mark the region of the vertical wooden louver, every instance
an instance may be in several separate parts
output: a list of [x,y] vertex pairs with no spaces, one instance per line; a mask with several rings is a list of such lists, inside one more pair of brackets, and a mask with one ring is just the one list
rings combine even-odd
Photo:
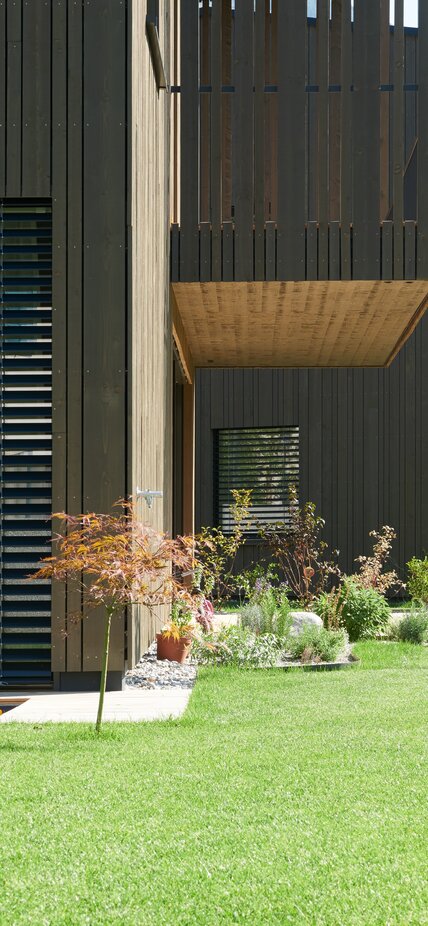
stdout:
[[299,427],[289,426],[285,427],[223,429],[215,431],[215,457],[216,493],[215,504],[218,525],[228,534],[233,530],[234,521],[230,508],[233,499],[231,493],[232,489],[248,489],[252,491],[250,517],[244,526],[246,535],[257,534],[257,524],[269,525],[281,521],[288,521],[290,513],[289,491],[291,486],[299,487]]
[[51,535],[52,411],[52,224],[50,200],[8,200],[0,200],[0,283],[1,351],[0,512],[0,686],[15,686],[49,684],[51,679],[51,584],[27,580],[42,556],[49,555]]

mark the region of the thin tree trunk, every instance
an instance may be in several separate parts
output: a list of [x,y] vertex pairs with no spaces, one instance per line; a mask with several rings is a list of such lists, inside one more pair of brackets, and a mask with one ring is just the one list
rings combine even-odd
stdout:
[[99,733],[101,728],[102,717],[106,684],[108,663],[110,639],[111,620],[112,620],[113,609],[106,608],[106,616],[104,646],[103,659],[101,677],[99,698],[98,711],[96,723],[96,732]]

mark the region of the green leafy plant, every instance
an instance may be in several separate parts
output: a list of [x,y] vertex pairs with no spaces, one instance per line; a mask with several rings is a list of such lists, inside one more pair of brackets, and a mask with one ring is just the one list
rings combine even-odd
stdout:
[[294,659],[299,659],[303,662],[333,662],[339,654],[345,647],[347,640],[344,630],[335,631],[307,624],[297,636],[293,636],[289,643],[289,650]]
[[428,611],[425,609],[412,611],[402,619],[398,626],[398,636],[401,641],[417,644],[421,644],[427,641],[428,637]]
[[286,589],[281,587],[277,588],[267,585],[263,585],[255,590],[251,600],[241,610],[241,625],[257,634],[274,634],[277,638],[282,640],[288,636],[291,626],[290,610],[291,608]]
[[310,501],[299,507],[297,489],[293,486],[289,491],[290,516],[288,522],[278,522],[274,525],[260,526],[259,534],[267,544],[277,564],[292,595],[305,606],[309,606],[315,598],[319,596],[334,576],[339,577],[340,571],[334,559],[338,551],[331,553],[329,559],[327,543],[320,538],[325,525],[325,520],[316,514],[316,506]]
[[413,557],[407,564],[409,575],[409,579],[407,587],[412,599],[428,605],[428,557],[421,559]]
[[277,637],[272,634],[256,634],[248,629],[237,626],[224,628],[217,633],[209,634],[204,637],[204,645],[196,640],[192,644],[192,655],[200,664],[220,664],[236,666],[244,669],[255,668],[268,668],[276,665],[281,649]]
[[195,633],[198,626],[194,610],[187,601],[180,600],[175,600],[172,605],[170,618],[162,628],[160,633],[167,639],[172,639],[177,641],[184,638],[192,637]]
[[390,613],[386,600],[375,588],[363,588],[354,577],[344,576],[339,587],[331,592],[322,594],[315,603],[315,608],[318,614],[322,617],[325,627],[332,628],[345,627],[351,641],[374,637],[385,630],[389,623]]
[[230,509],[233,528],[232,533],[226,534],[220,527],[213,528],[203,527],[199,534],[195,537],[195,559],[193,571],[195,588],[207,598],[219,603],[229,599],[236,589],[236,582],[234,574],[234,566],[237,553],[245,541],[244,532],[245,525],[248,521],[250,510],[251,490],[239,490],[233,489],[231,492],[233,499]]
[[73,516],[62,513],[52,515],[62,522],[64,532],[55,536],[56,554],[43,560],[40,568],[31,578],[55,580],[76,587],[84,600],[84,613],[70,616],[76,620],[102,606],[105,612],[105,628],[101,662],[100,694],[96,724],[97,734],[101,728],[110,643],[111,620],[125,608],[137,604],[144,605],[152,612],[160,606],[168,605],[180,598],[190,602],[191,597],[174,573],[190,571],[193,563],[193,539],[188,537],[171,539],[138,520],[133,502],[122,500],[115,504],[121,511],[117,514],[102,514],[90,513]]

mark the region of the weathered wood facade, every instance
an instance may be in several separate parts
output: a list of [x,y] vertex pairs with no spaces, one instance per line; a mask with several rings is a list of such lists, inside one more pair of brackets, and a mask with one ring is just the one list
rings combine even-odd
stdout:
[[[151,520],[161,528],[171,527],[172,443],[172,352],[168,302],[168,254],[169,98],[157,90],[146,34],[145,4],[116,0],[76,3],[71,0],[3,0],[0,5],[0,198],[49,198],[52,203],[53,249],[53,328],[52,351],[53,403],[53,511],[109,510],[114,501],[141,486],[165,490],[163,499],[156,502]],[[57,586],[52,593],[52,668],[59,685],[94,684],[100,663],[102,614],[72,623],[66,614],[80,608],[81,601]],[[125,616],[114,624],[109,668],[120,682],[126,658],[136,659],[151,635],[149,624],[139,616],[125,626]],[[159,15],[160,46],[168,67],[171,23],[168,0],[161,1]]]

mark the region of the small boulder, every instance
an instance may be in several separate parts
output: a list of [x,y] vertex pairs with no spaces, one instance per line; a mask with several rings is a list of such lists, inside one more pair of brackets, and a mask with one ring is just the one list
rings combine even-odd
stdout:
[[319,628],[323,628],[323,621],[316,613],[308,611],[290,611],[289,615],[292,621],[291,629],[291,633],[295,635],[299,635],[305,626],[314,626]]

